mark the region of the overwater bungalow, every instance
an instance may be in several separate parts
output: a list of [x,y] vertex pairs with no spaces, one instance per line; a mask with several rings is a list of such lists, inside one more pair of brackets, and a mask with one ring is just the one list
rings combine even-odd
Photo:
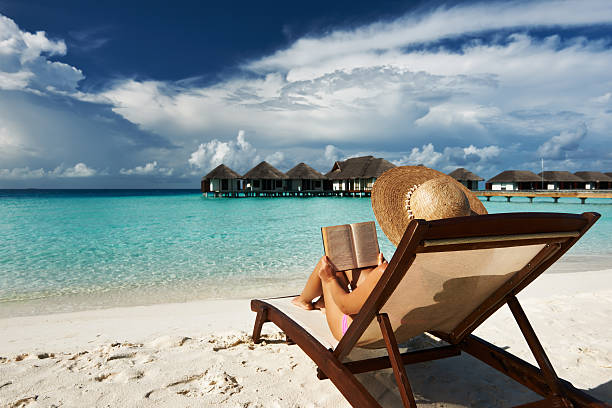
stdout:
[[533,190],[538,188],[541,182],[541,178],[531,171],[519,170],[508,170],[502,172],[490,179],[486,183],[486,190],[505,190],[509,191],[518,190]]
[[573,173],[577,176],[582,179],[583,183],[583,188],[588,190],[593,189],[612,189],[612,177],[605,174],[601,172],[591,171],[581,171]]
[[288,180],[286,180],[287,189],[293,194],[304,195],[309,195],[315,193],[321,193],[324,189],[324,183],[327,179],[323,174],[304,163],[300,163],[286,173]]
[[217,196],[233,196],[238,194],[243,188],[243,183],[239,174],[223,164],[221,164],[214,169],[202,178],[201,183],[201,191],[205,194],[211,193]]
[[257,196],[261,195],[268,196],[273,196],[282,195],[287,189],[287,184],[288,176],[265,161],[264,160],[245,174],[244,174],[242,178],[245,182],[245,195],[250,196]]
[[541,179],[542,189],[549,190],[566,190],[583,188],[582,185],[584,182],[581,178],[567,171],[545,171],[538,174]]
[[484,181],[483,178],[469,171],[464,168],[459,168],[448,174],[451,178],[452,177],[471,190],[477,190],[479,189],[478,185],[479,181]]
[[363,156],[335,162],[331,170],[325,175],[332,183],[332,191],[345,192],[351,194],[361,194],[365,193],[369,194],[376,179],[384,172],[397,166],[382,158],[376,158],[372,156]]

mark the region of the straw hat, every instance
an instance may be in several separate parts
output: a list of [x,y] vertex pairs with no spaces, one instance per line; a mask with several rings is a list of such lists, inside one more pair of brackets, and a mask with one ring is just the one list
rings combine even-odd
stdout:
[[451,177],[432,169],[422,166],[401,166],[386,171],[374,183],[371,196],[372,205],[375,216],[382,230],[392,243],[397,247],[411,219],[415,218],[429,220],[463,216],[487,214],[485,207],[477,197],[463,185]]

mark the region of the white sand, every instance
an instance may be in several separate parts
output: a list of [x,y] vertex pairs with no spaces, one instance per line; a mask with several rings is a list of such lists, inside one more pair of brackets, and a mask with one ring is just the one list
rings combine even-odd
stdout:
[[[277,328],[269,323],[264,326],[267,342],[254,346],[248,338],[254,319],[247,300],[228,300],[122,308],[41,316],[0,319],[0,406],[15,407],[137,406],[141,407],[208,406],[215,404],[232,407],[347,407],[347,403],[330,382],[317,380],[314,365],[298,347],[286,345]],[[612,270],[596,272],[545,274],[519,296],[523,306],[559,375],[604,401],[612,401]],[[515,405],[535,399],[534,394],[467,355],[444,360],[408,366],[407,371],[420,406],[433,407],[491,407]],[[478,330],[476,334],[530,361],[534,362],[509,311],[505,308],[498,312]],[[384,406],[401,406],[392,373],[386,370],[357,376]],[[409,346],[422,346],[434,341],[423,336],[414,340]]]

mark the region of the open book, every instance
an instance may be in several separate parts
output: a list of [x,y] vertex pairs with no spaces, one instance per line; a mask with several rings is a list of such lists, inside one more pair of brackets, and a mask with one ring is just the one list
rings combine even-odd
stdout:
[[325,253],[336,267],[340,271],[367,267],[376,266],[379,250],[375,222],[366,222],[325,227],[321,227]]

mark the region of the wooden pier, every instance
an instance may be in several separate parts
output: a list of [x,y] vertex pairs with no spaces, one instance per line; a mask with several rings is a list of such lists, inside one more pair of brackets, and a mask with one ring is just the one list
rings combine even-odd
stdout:
[[371,190],[332,190],[310,191],[251,191],[239,190],[237,191],[221,191],[203,192],[203,197],[229,197],[233,198],[252,197],[371,197]]
[[492,197],[505,197],[509,203],[512,197],[527,197],[532,203],[534,198],[539,197],[552,198],[556,204],[560,198],[576,198],[580,199],[582,204],[585,204],[587,198],[612,198],[612,190],[542,190],[520,191],[513,191],[486,190],[482,191],[474,191],[475,194],[480,197],[486,197],[487,202]]

